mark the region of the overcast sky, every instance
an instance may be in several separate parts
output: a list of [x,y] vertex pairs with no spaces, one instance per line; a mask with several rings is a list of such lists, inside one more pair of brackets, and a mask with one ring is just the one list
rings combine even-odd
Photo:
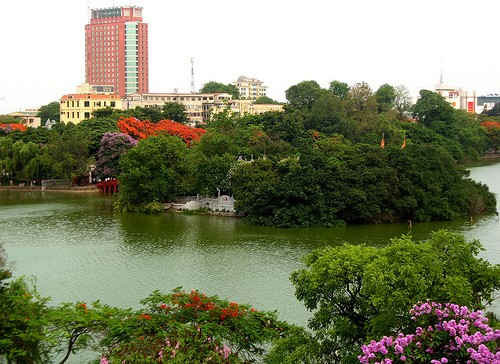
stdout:
[[242,75],[259,79],[268,86],[268,97],[285,102],[285,91],[291,86],[305,80],[314,80],[327,89],[330,81],[337,80],[351,84],[366,81],[374,91],[382,84],[405,85],[414,96],[421,89],[433,89],[442,74],[446,84],[482,94],[500,93],[499,28],[500,0],[459,1],[437,0],[342,0],[264,0],[242,1],[236,0],[202,1],[122,0],[2,0],[0,74],[0,114],[41,106],[60,99],[62,95],[75,92],[76,86],[85,81],[84,66],[84,27],[89,20],[88,9],[128,5],[143,6],[143,19],[149,26],[150,92],[189,92],[191,88],[191,58],[194,58],[194,80],[197,91],[208,81],[231,83]]

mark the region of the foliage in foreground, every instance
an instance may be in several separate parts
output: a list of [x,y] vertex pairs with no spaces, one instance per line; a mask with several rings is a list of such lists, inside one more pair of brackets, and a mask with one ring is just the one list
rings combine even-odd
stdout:
[[262,358],[264,351],[264,346],[269,344],[278,337],[285,328],[284,324],[277,321],[275,313],[256,310],[250,306],[222,300],[214,296],[209,297],[196,291],[190,293],[175,291],[169,295],[155,292],[142,302],[146,308],[111,327],[107,335],[102,342],[107,347],[102,362],[117,363],[153,363],[171,362],[176,363],[250,363]]
[[[392,239],[389,245],[378,248],[362,245],[345,245],[320,249],[309,254],[303,259],[307,267],[293,273],[291,278],[296,290],[296,296],[313,314],[308,325],[313,334],[298,332],[304,345],[290,346],[279,342],[271,356],[285,362],[292,354],[299,357],[298,363],[355,363],[362,344],[369,340],[415,330],[415,324],[406,314],[416,301],[454,302],[475,309],[481,309],[492,302],[495,293],[500,287],[500,266],[492,264],[477,256],[482,248],[478,240],[467,242],[462,235],[445,231],[437,231],[426,241],[414,241],[408,236]],[[305,353],[304,344],[307,348],[307,357],[299,354]]]
[[439,364],[444,363],[500,363],[499,345],[500,341],[500,330],[491,328],[488,324],[488,319],[482,316],[482,311],[470,311],[467,307],[449,303],[444,304],[432,302],[418,303],[410,310],[411,318],[418,325],[414,333],[405,335],[401,333],[396,337],[390,336],[385,336],[379,341],[372,340],[369,344],[361,346],[363,354],[358,357],[360,363],[387,363],[402,362]]
[[139,310],[114,308],[96,302],[90,305],[83,302],[62,304],[56,307],[49,307],[45,298],[33,297],[33,292],[21,279],[7,285],[8,289],[0,293],[0,363],[4,358],[9,363],[37,364],[42,363],[65,363],[73,354],[90,349],[97,353],[102,352],[100,363],[133,363],[137,364],[160,363],[251,363],[262,359],[266,348],[286,330],[286,324],[277,320],[274,312],[258,311],[249,306],[223,300],[215,296],[210,297],[195,291],[188,293],[178,290],[168,294],[154,292],[142,302],[146,306]]

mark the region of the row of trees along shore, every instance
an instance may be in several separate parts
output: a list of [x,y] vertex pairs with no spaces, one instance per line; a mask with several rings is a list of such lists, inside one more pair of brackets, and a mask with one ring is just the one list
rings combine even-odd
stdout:
[[341,81],[332,81],[326,90],[313,81],[304,81],[288,88],[283,112],[269,112],[259,115],[238,115],[226,110],[212,114],[206,125],[186,126],[187,116],[181,105],[167,102],[163,107],[126,110],[101,109],[94,112],[91,118],[76,125],[56,125],[51,131],[44,128],[21,130],[4,125],[0,139],[0,169],[5,183],[12,178],[26,181],[57,178],[70,178],[87,174],[90,165],[96,165],[94,173],[102,179],[109,177],[118,178],[121,183],[116,205],[121,211],[162,212],[162,203],[183,195],[215,195],[219,192],[235,196],[236,211],[253,223],[281,227],[333,226],[348,223],[447,220],[496,211],[496,200],[485,185],[471,180],[460,162],[477,159],[499,148],[500,125],[497,116],[485,113],[478,115],[455,109],[439,95],[424,89],[414,106],[405,86],[382,85],[374,93],[366,82],[349,86]]
[[[345,223],[367,223],[405,220],[424,221],[495,211],[495,199],[486,186],[470,180],[459,162],[478,158],[499,148],[499,123],[494,114],[474,115],[455,110],[435,93],[423,90],[417,103],[411,106],[406,88],[383,85],[374,93],[365,82],[351,86],[334,80],[326,90],[313,81],[304,81],[287,89],[285,111],[253,115],[232,115],[228,110],[213,115],[207,125],[185,126],[185,112],[172,104],[154,108],[119,111],[103,108],[78,125],[57,125],[52,129],[24,129],[4,122],[0,139],[0,161],[3,178],[22,180],[75,177],[86,173],[91,163],[101,178],[118,177],[122,185],[115,204],[119,210],[152,212],[161,210],[160,203],[185,194],[215,194],[217,190],[236,196],[236,209],[252,222],[274,226],[330,226]],[[199,292],[176,289],[169,293],[155,292],[143,300],[139,309],[121,308],[83,301],[53,305],[25,278],[15,278],[4,254],[0,254],[0,363],[66,363],[76,353],[89,349],[96,353],[92,363],[108,364],[187,363],[265,363],[272,364],[381,363],[500,363],[498,324],[494,317],[480,312],[491,305],[500,286],[500,266],[493,265],[478,256],[482,248],[478,241],[467,242],[461,234],[438,230],[424,241],[415,241],[409,236],[396,237],[382,247],[344,245],[316,250],[303,257],[304,267],[291,275],[296,297],[313,313],[306,329],[278,320],[277,312],[268,312]]]

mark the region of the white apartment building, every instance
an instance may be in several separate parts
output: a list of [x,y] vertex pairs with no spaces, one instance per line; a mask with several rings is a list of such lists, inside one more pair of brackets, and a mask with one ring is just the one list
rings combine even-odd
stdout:
[[253,78],[249,78],[245,76],[240,76],[237,81],[231,83],[238,88],[240,95],[240,99],[246,99],[255,100],[260,97],[266,95],[267,86],[264,86],[262,82],[257,79]]

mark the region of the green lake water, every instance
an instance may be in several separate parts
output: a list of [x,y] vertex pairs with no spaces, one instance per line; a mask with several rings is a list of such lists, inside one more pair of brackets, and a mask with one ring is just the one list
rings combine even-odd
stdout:
[[[125,214],[115,213],[112,208],[112,198],[95,193],[87,194],[0,190],[0,241],[13,265],[15,276],[25,275],[35,277],[38,290],[44,296],[50,296],[55,304],[67,301],[100,301],[111,305],[123,307],[139,307],[139,301],[154,290],[168,291],[179,286],[188,291],[195,289],[233,301],[250,304],[259,309],[277,310],[279,318],[296,324],[305,324],[309,315],[301,303],[295,299],[293,287],[289,280],[290,273],[301,267],[300,257],[316,248],[345,242],[385,245],[390,239],[408,233],[407,223],[394,224],[351,226],[327,229],[276,229],[250,225],[237,218],[169,213],[158,215]],[[443,228],[464,233],[469,239],[478,238],[486,248],[482,256],[494,263],[500,263],[500,223],[494,214],[475,219],[450,222],[414,223],[411,233],[416,239],[425,239],[431,231]],[[491,162],[470,168],[473,179],[487,184],[493,192],[500,195],[500,162]]]

